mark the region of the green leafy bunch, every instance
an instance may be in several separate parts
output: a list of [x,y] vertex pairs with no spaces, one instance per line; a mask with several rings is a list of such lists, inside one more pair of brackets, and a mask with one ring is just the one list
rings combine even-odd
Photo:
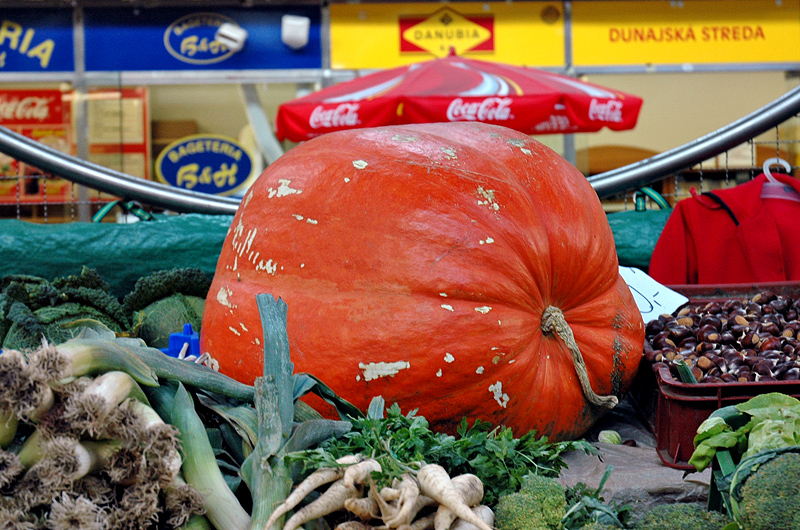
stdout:
[[419,467],[422,462],[438,464],[447,469],[451,476],[467,473],[475,474],[483,481],[485,492],[483,504],[493,505],[499,497],[518,490],[527,474],[557,477],[566,465],[562,455],[575,450],[582,450],[588,453],[594,452],[593,446],[584,441],[569,441],[552,443],[545,437],[537,437],[535,430],[515,439],[512,429],[505,427],[493,427],[487,422],[476,420],[471,426],[466,419],[462,420],[455,436],[431,430],[425,417],[417,415],[416,409],[404,414],[396,403],[384,411],[384,400],[379,397],[373,400],[366,415],[362,417],[351,417],[352,430],[338,439],[329,440],[316,449],[291,456],[296,460],[304,463],[307,469],[333,465],[336,459],[349,454],[358,454],[379,460],[383,469],[382,476],[376,478],[387,482],[411,468]]
[[[745,402],[717,410],[699,426],[694,441],[695,449],[689,461],[699,471],[709,467],[718,449],[729,449],[737,461],[754,455],[762,451],[800,445],[800,400],[788,395],[776,392],[758,395]],[[738,428],[734,428],[730,423],[741,424]]]
[[614,501],[606,502],[601,493],[613,470],[613,466],[607,465],[597,487],[593,488],[582,482],[577,483],[566,490],[566,497],[569,508],[562,520],[564,530],[574,530],[581,529],[590,522],[618,528],[626,528],[632,517],[632,509],[628,504],[620,505]]

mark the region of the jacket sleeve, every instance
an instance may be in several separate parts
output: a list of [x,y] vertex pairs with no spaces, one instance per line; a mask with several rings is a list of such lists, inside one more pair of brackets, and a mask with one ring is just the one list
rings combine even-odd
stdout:
[[684,214],[685,201],[681,201],[676,206],[666,223],[654,249],[649,266],[648,274],[657,282],[667,285],[677,285],[694,283],[691,278],[696,276],[696,271],[690,271],[688,252],[688,243],[687,239],[689,231],[686,226]]

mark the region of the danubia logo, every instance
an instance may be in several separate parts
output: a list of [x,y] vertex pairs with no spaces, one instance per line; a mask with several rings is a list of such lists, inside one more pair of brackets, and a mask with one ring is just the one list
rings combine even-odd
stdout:
[[165,184],[189,190],[218,195],[232,195],[247,183],[253,169],[252,157],[245,148],[232,139],[221,135],[192,135],[178,140],[167,146],[158,156],[155,166],[157,178]]
[[235,21],[223,15],[215,13],[192,13],[178,19],[169,26],[164,35],[164,44],[168,52],[174,57],[183,62],[193,64],[209,64],[218,63],[230,57],[234,52],[223,44],[216,40],[216,32],[223,23],[238,25]]

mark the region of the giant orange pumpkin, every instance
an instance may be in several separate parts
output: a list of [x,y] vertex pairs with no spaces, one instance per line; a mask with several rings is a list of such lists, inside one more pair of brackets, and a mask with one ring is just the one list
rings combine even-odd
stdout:
[[644,339],[643,322],[628,288],[619,275],[613,237],[597,195],[581,173],[547,147],[511,129],[475,123],[450,123],[377,128],[331,133],[295,147],[266,169],[244,197],[225,240],[203,316],[201,347],[219,361],[220,371],[249,384],[262,373],[262,330],[254,296],[268,292],[288,304],[288,334],[295,371],[312,373],[363,410],[374,395],[399,404],[404,412],[417,408],[434,427],[451,432],[463,417],[508,425],[518,436],[533,429],[556,440],[580,437],[630,385],[638,366]]

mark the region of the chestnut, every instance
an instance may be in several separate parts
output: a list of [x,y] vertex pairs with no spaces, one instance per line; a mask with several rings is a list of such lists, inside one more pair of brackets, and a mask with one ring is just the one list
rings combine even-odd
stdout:
[[782,375],[782,380],[800,380],[800,368],[795,366],[786,370]]
[[706,326],[712,326],[716,331],[720,331],[722,326],[722,320],[716,315],[707,314],[701,317],[698,323],[698,327],[702,328]]
[[682,325],[678,325],[669,329],[669,339],[673,341],[673,343],[677,344],[684,339],[688,337],[693,335],[693,331],[691,327]]
[[773,350],[781,348],[781,342],[779,338],[774,336],[770,336],[759,342],[758,348],[760,352],[764,352],[768,350]]
[[762,376],[772,376],[771,368],[769,364],[761,361],[752,366],[752,371]]
[[664,329],[664,322],[660,320],[656,319],[647,323],[645,329],[647,337],[652,337]]

